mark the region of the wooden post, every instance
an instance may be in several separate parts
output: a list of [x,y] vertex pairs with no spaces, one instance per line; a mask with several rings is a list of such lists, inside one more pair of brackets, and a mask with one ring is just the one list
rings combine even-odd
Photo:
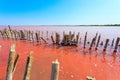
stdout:
[[56,61],[55,61],[54,62],[53,60],[52,65],[51,78],[51,80],[58,80],[59,70],[59,65],[60,65],[57,59]]
[[95,38],[93,38],[90,46],[89,50],[91,50],[93,45],[95,41]]
[[39,38],[44,41],[46,43],[48,42],[42,37]]
[[39,40],[39,39],[37,31],[35,34],[36,36],[36,40],[38,44]]
[[86,42],[87,36],[87,32],[86,32],[84,40],[84,48],[86,48]]
[[69,35],[69,41],[71,44],[72,39],[72,35],[70,30]]
[[13,74],[14,74],[16,67],[17,64],[20,56],[18,53],[15,59],[14,63],[13,72],[12,70]]
[[114,43],[114,37],[112,41],[111,47],[113,47]]
[[33,52],[30,52],[30,54],[28,58],[27,59],[26,67],[24,75],[24,79],[22,80],[30,80],[30,75],[32,66],[33,58]]
[[60,40],[60,36],[56,31],[56,44],[59,44]]
[[17,37],[15,29],[14,32],[13,30],[15,40],[17,40]]
[[78,31],[78,35],[76,37],[76,44],[78,44],[79,38],[80,33]]
[[106,39],[106,41],[103,51],[106,51],[107,46],[109,41],[109,39]]
[[11,45],[9,56],[7,69],[6,80],[12,80],[13,73],[14,63],[15,51],[15,45],[13,45],[15,44]]
[[53,36],[52,34],[51,37],[53,44],[55,43]]
[[114,47],[114,52],[117,52],[118,46],[120,39],[120,37],[118,37],[116,41],[115,48]]
[[32,30],[31,34],[32,42],[34,42],[34,32]]
[[46,31],[46,40],[50,39],[48,37],[48,31]]
[[9,38],[8,31],[5,29],[4,32],[7,38],[8,40]]
[[87,75],[86,80],[96,80],[96,79],[90,76],[88,76]]
[[23,31],[21,29],[20,32],[21,36],[20,40],[25,40],[25,35]]
[[98,35],[98,32],[97,32],[95,37],[94,46],[96,44],[96,40]]
[[4,40],[4,35],[2,30],[0,30],[1,35]]
[[10,27],[10,25],[8,25],[9,30],[11,35],[11,39],[13,39],[13,35],[12,31]]
[[97,50],[97,48],[98,48],[101,36],[100,34],[98,38],[98,39],[95,50]]

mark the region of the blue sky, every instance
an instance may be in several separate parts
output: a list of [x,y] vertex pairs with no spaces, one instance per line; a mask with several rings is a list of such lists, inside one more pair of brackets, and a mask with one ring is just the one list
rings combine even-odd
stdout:
[[37,25],[72,25],[89,24],[113,24],[120,23],[120,0],[0,0],[0,25]]

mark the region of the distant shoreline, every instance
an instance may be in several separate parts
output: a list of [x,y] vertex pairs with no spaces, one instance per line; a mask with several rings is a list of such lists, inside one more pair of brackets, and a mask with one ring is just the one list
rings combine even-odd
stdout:
[[[107,27],[111,26],[112,27],[113,26],[120,27],[120,24],[107,24],[103,25],[10,25],[11,27],[14,26],[27,26],[25,27],[30,26],[78,26],[76,27],[81,26],[94,26],[92,27],[98,26],[102,26]],[[0,27],[3,26],[9,26],[7,25],[0,25]]]

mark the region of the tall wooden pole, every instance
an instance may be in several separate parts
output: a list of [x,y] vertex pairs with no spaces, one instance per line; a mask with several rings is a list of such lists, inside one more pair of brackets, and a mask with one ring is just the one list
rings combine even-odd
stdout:
[[59,71],[59,67],[60,65],[58,61],[58,60],[54,61],[52,63],[52,69],[51,76],[51,80],[58,80]]
[[118,37],[116,41],[114,52],[117,52],[118,46],[120,39],[120,37]]
[[8,62],[7,71],[6,80],[12,80],[13,73],[14,63],[15,51],[15,45],[13,45],[15,44],[11,45],[9,56]]
[[90,46],[89,50],[91,50],[93,45],[95,41],[95,38],[93,38]]
[[30,75],[32,66],[33,58],[33,52],[30,52],[30,54],[28,58],[27,59],[26,67],[25,71],[24,78],[23,80],[30,80]]
[[99,35],[96,46],[95,50],[97,50],[97,48],[98,48],[101,36],[102,35]]
[[103,51],[106,51],[107,46],[109,41],[109,39],[106,39],[106,41]]
[[84,40],[84,49],[86,47],[86,43],[87,37],[87,32],[86,32]]

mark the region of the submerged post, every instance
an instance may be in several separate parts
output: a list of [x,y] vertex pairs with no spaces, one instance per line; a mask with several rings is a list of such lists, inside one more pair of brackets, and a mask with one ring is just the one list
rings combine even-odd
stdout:
[[109,39],[106,39],[106,41],[103,51],[106,51],[107,46],[109,41]]
[[86,45],[87,33],[87,32],[86,32],[84,40],[84,49]]
[[90,46],[89,50],[91,50],[93,45],[95,41],[95,38],[93,38]]
[[33,59],[33,52],[30,52],[30,54],[28,58],[27,59],[26,67],[25,71],[24,78],[23,80],[30,80],[30,76],[31,70]]
[[117,52],[118,46],[120,39],[120,37],[118,37],[116,41],[114,52]]
[[14,63],[15,51],[15,45],[13,45],[15,44],[11,45],[9,56],[7,69],[6,80],[12,80],[13,73]]
[[111,47],[113,47],[114,43],[114,37],[112,41]]
[[97,48],[98,48],[101,36],[102,35],[99,35],[96,46],[95,50],[97,50]]
[[57,59],[55,60],[57,61],[53,61],[52,64],[52,65],[51,78],[51,80],[58,80],[59,70],[59,65],[60,65]]

